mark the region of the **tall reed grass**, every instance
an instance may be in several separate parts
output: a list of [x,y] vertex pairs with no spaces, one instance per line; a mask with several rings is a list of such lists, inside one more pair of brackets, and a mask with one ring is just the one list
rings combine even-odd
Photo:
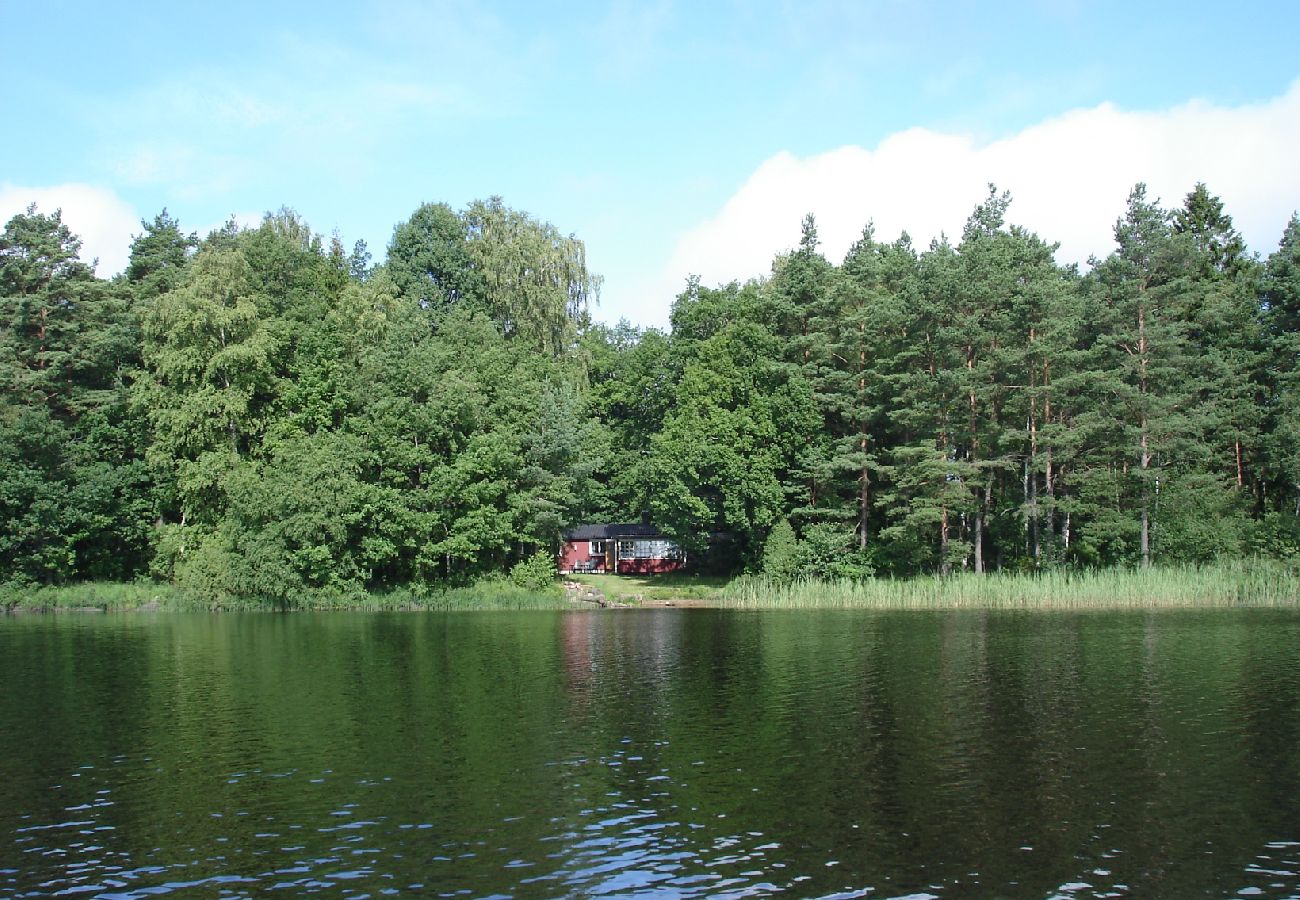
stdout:
[[144,581],[134,582],[91,582],[63,585],[31,586],[7,584],[0,587],[0,610],[59,612],[63,611],[196,610],[207,608],[207,604],[173,585]]
[[[890,580],[781,582],[759,577],[741,577],[721,587],[709,583],[705,605],[729,608],[773,609],[852,608],[901,609],[1108,609],[1178,607],[1300,607],[1300,564],[1261,559],[1196,566],[1162,567],[1144,571],[1123,569],[1060,571],[1031,574],[989,573]],[[524,589],[501,577],[458,588],[421,592],[403,588],[385,593],[349,592],[316,592],[295,597],[288,603],[249,598],[204,599],[173,585],[144,582],[119,583],[103,582],[37,587],[0,586],[0,609],[46,611],[340,610],[380,611],[413,610],[488,610],[565,609],[571,606],[558,586],[544,591]]]
[[379,611],[416,610],[494,610],[561,609],[569,606],[559,586],[544,591],[528,590],[502,579],[489,579],[468,586],[436,591],[418,592],[406,588],[383,593],[323,591],[300,594],[287,602],[249,597],[206,598],[173,585],[148,582],[92,582],[55,586],[28,586],[0,585],[0,610],[40,612],[93,612],[243,610],[252,611],[316,611],[339,610]]
[[1265,559],[1200,566],[1161,567],[1148,570],[1103,570],[1057,571],[1033,574],[958,574],[946,577],[920,577],[900,580],[878,579],[859,581],[800,581],[785,583],[751,577],[736,579],[715,597],[718,606],[738,608],[1017,609],[1044,609],[1198,607],[1263,607],[1300,606],[1300,573],[1295,566]]

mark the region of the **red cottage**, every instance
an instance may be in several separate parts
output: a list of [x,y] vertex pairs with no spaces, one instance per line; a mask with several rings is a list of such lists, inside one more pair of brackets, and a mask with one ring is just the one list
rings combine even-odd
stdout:
[[674,542],[665,538],[656,527],[644,524],[583,524],[565,532],[558,560],[558,570],[562,573],[658,574],[682,570],[685,566],[686,556]]

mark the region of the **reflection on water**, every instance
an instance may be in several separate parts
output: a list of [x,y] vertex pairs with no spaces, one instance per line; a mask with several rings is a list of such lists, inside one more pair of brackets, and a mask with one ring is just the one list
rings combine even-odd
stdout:
[[1300,896],[1300,612],[1266,610],[1083,614],[653,611],[503,614],[263,615],[6,618],[0,629],[0,896],[143,897],[180,891],[221,898],[269,894],[504,896],[658,896],[1097,897]]

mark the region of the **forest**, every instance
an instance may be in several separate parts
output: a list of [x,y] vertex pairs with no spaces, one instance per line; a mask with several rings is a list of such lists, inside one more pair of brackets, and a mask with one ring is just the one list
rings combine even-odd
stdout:
[[1248,250],[1219,197],[1197,184],[1176,208],[1164,208],[1139,184],[1117,215],[1114,251],[1081,269],[1056,262],[1054,243],[1009,222],[1010,196],[991,187],[956,239],[878,241],[869,223],[841,262],[823,256],[812,216],[804,220],[800,243],[752,281],[708,287],[692,277],[674,302],[669,332],[593,321],[600,286],[578,238],[494,198],[459,209],[427,202],[396,227],[381,264],[283,208],[252,229],[229,224],[200,239],[163,210],[135,236],[125,272],[101,280],[59,214],[28,208],[0,233],[0,582],[13,587],[154,578],[207,598],[251,598],[284,605],[305,594],[431,590],[546,566],[564,528],[583,521],[652,521],[679,542],[698,567],[792,579],[1137,567],[1258,556],[1300,555],[1300,224],[1294,215],[1267,257]]

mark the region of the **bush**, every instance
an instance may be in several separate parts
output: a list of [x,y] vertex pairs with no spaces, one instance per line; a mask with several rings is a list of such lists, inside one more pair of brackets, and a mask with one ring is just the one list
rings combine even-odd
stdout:
[[799,547],[794,530],[787,519],[781,519],[773,527],[764,546],[763,559],[763,574],[768,578],[780,581],[787,581],[793,578],[797,572]]
[[797,574],[799,578],[828,579],[859,579],[871,577],[874,573],[874,567],[868,555],[859,549],[853,529],[840,524],[825,523],[807,526],[804,539],[799,542],[797,550]]
[[544,551],[540,551],[516,564],[510,571],[510,581],[519,587],[529,590],[543,591],[552,586],[557,578],[558,574],[554,557]]

